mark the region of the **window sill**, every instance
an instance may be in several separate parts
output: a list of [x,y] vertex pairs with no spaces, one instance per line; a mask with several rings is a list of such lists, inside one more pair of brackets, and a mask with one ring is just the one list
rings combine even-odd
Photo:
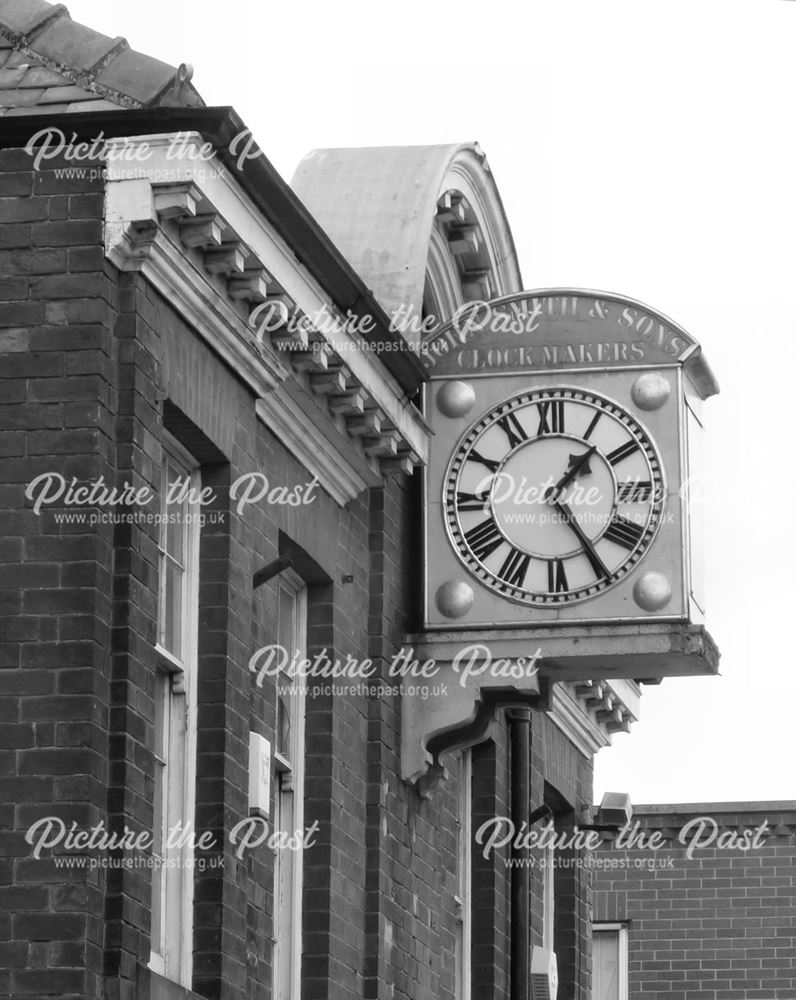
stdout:
[[140,964],[137,969],[135,995],[138,1000],[205,1000],[193,991],[170,980]]

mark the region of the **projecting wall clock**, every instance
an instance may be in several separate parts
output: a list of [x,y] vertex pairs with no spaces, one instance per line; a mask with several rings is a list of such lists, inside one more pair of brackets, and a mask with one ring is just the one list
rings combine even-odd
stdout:
[[702,399],[718,390],[694,340],[674,323],[631,300],[602,294],[557,290],[516,295],[466,308],[423,345],[430,379],[427,389],[427,415],[435,430],[425,487],[426,627],[465,628],[515,625],[667,619],[688,622],[700,619],[704,602],[700,592],[697,512],[689,494],[689,474],[696,471]]

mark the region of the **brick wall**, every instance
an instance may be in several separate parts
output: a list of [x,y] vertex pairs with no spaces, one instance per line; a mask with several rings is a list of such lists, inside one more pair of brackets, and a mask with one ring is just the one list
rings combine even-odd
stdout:
[[[658,834],[665,845],[658,850],[618,848],[607,841],[594,858],[594,920],[626,922],[628,930],[629,997],[675,1000],[770,1000],[796,997],[796,803],[745,803],[724,805],[707,803],[701,806],[639,806],[633,812],[639,834]],[[764,822],[769,825],[756,846],[741,850],[743,831],[757,831]],[[753,834],[745,843],[754,844]]]
[[0,587],[0,712],[3,748],[0,805],[0,994],[74,997],[98,993],[102,968],[104,873],[56,869],[53,859],[34,860],[23,833],[37,820],[52,814],[85,827],[104,819],[108,776],[113,528],[58,524],[54,507],[37,516],[24,496],[25,484],[50,470],[84,479],[115,478],[116,369],[112,336],[115,284],[103,264],[101,219],[104,199],[100,180],[63,181],[53,172],[64,164],[53,161],[34,174],[29,156],[21,150],[0,151],[0,391],[0,503],[4,527],[0,547],[3,566]]
[[[217,1000],[270,997],[273,855],[265,845],[237,858],[226,833],[247,811],[248,732],[274,737],[276,705],[273,684],[258,687],[247,663],[257,648],[276,639],[276,581],[252,591],[252,574],[289,547],[302,554],[300,570],[309,587],[309,653],[372,658],[381,674],[417,622],[419,493],[414,479],[388,481],[341,508],[320,490],[310,511],[260,503],[237,515],[224,496],[228,484],[241,474],[264,470],[274,483],[305,483],[310,475],[258,419],[250,393],[139,274],[120,274],[103,259],[101,181],[56,178],[57,162],[34,174],[27,153],[0,151],[0,493],[2,581],[0,585],[0,942],[0,996],[141,998],[149,995],[141,972],[150,957],[150,869],[64,869],[49,855],[36,860],[23,835],[33,821],[54,815],[83,829],[102,823],[110,829],[152,829],[157,540],[155,523],[70,523],[57,519],[69,509],[50,505],[36,516],[24,486],[43,472],[148,488],[157,496],[164,430],[176,436],[201,464],[204,484],[214,486],[223,520],[203,527],[200,545],[199,684],[196,828],[214,834],[224,865],[195,873],[193,991]],[[316,844],[304,857],[304,1000],[452,1000],[453,975],[456,810],[453,779],[426,801],[400,779],[400,698],[355,692],[311,698],[307,707],[306,822],[321,824]],[[508,984],[510,873],[499,851],[488,863],[474,852],[473,994],[481,1000],[503,998]],[[553,795],[561,820],[591,794],[591,762],[580,756],[542,714],[533,714],[531,796],[534,806]],[[561,999],[585,996],[588,880],[581,876],[560,885],[556,937],[564,950]],[[507,726],[499,715],[489,741],[474,749],[474,828],[486,817],[510,814]],[[541,875],[532,874],[534,943],[541,943]]]

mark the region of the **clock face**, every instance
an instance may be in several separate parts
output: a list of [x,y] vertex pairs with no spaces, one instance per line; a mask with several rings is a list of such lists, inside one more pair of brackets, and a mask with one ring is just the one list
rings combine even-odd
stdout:
[[526,391],[505,401],[475,423],[459,443],[448,466],[443,485],[443,515],[454,550],[471,573],[497,593],[516,602],[535,607],[560,606],[588,600],[616,585],[637,565],[651,545],[661,520],[665,497],[664,473],[659,453],[648,432],[618,403],[594,392],[572,387],[550,387]]

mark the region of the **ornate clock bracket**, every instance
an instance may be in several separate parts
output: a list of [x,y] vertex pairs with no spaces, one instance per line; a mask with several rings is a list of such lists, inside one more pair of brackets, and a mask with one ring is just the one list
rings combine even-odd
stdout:
[[482,689],[479,693],[480,697],[474,702],[474,717],[456,729],[439,733],[429,739],[426,748],[431,760],[427,769],[415,782],[419,796],[424,799],[433,797],[442,782],[448,779],[448,772],[442,761],[445,755],[466,747],[473,747],[489,739],[493,731],[497,713],[501,709],[518,705],[527,705],[540,710],[546,710],[549,706],[550,684],[543,679],[539,692],[521,691],[511,687],[488,689]]
[[[497,708],[523,703],[545,712],[552,706],[552,686],[557,682],[587,682],[594,678],[654,681],[662,677],[711,675],[718,672],[718,650],[704,627],[669,623],[569,627],[553,629],[514,629],[431,632],[406,637],[414,655],[435,665],[434,687],[405,683],[402,697],[401,736],[402,779],[416,785],[420,797],[430,797],[446,776],[442,756],[460,748],[478,744],[489,737],[489,727]],[[473,648],[484,651],[476,669]],[[517,656],[517,650],[531,650],[531,655]]]
[[[538,659],[532,649],[526,654],[528,643],[515,644],[508,655],[496,657],[481,635],[473,636],[471,641],[458,642],[446,632],[439,636],[420,635],[407,637],[407,645],[430,667],[427,676],[434,676],[434,685],[404,683],[402,698],[402,779],[416,784],[421,797],[430,797],[447,774],[440,759],[443,754],[483,741],[497,706],[523,702],[538,702],[541,691]],[[525,655],[516,655],[519,648]]]

